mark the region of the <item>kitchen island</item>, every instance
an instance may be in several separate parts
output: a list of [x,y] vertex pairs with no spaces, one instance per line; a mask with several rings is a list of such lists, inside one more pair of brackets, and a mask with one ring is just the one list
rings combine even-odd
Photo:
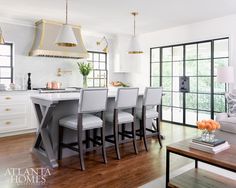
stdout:
[[[39,125],[35,142],[33,146],[32,152],[38,156],[40,160],[44,162],[54,168],[58,167],[57,157],[58,147],[58,121],[63,117],[74,114],[77,114],[78,110],[78,102],[80,97],[80,93],[79,92],[75,93],[64,93],[42,94],[36,94],[31,96],[31,99],[35,107],[36,112],[39,124]],[[116,92],[114,91],[108,91],[108,100],[107,111],[113,111],[114,109],[115,100]],[[69,130],[65,130],[65,137],[63,138],[65,142],[70,141],[76,141],[76,135],[73,131]],[[143,91],[140,91],[138,101],[138,107],[142,108],[141,107],[143,95]],[[106,129],[106,134],[112,133],[112,126],[107,124]],[[68,151],[68,149],[63,157],[72,155],[76,154],[72,151]],[[147,120],[147,128],[152,126],[151,120]],[[139,126],[138,120],[136,126]]]

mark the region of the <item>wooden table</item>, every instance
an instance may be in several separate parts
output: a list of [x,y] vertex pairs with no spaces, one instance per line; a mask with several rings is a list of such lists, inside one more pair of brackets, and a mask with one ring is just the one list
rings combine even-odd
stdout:
[[[236,145],[231,144],[230,148],[217,154],[212,154],[198,150],[192,149],[189,146],[191,139],[186,140],[182,141],[167,146],[166,157],[166,187],[171,187],[175,188],[179,187],[183,188],[198,187],[202,188],[206,187],[223,188],[236,188],[236,181],[233,180],[202,169],[198,169],[198,161],[200,161],[212,165],[234,172],[236,172]],[[180,175],[170,179],[170,153],[172,153],[195,160],[195,168],[188,171]]]

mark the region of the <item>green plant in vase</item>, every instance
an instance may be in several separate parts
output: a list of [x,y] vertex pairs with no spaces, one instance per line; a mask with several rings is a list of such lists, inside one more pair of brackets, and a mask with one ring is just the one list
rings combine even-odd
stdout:
[[83,63],[78,63],[80,73],[83,75],[83,87],[86,88],[87,86],[87,77],[92,69],[92,67],[90,63],[86,63],[82,62]]

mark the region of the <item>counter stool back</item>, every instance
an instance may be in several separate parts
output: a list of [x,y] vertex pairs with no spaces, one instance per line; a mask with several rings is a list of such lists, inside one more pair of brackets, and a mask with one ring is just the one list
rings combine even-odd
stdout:
[[158,106],[161,105],[162,93],[162,89],[163,91],[162,87],[146,87],[145,90],[143,104],[143,106],[156,106],[154,105]]
[[115,109],[119,110],[132,108],[135,107],[136,107],[137,103],[138,93],[139,89],[137,88],[118,88],[117,93],[116,99],[115,102]]
[[78,109],[78,113],[89,113],[105,111],[106,109],[107,104],[107,100],[108,90],[106,89],[82,89],[80,93],[80,99]]
[[[146,151],[148,151],[146,137],[146,131],[152,132],[152,133],[156,134],[160,145],[162,147],[161,137],[160,132],[160,108],[162,96],[162,88],[160,87],[146,87],[143,99],[142,110],[137,113],[137,116],[140,120],[140,129],[137,134],[141,138],[143,138],[144,143]],[[155,119],[156,123],[156,126],[152,125],[154,129],[155,130],[149,129],[151,128],[146,128],[146,120],[149,119]],[[156,107],[156,110],[152,109]]]
[[[59,120],[59,146],[58,159],[60,160],[62,156],[62,147],[66,147],[75,151],[79,152],[79,155],[81,167],[82,170],[85,170],[84,158],[83,157],[84,150],[82,137],[83,135],[83,131],[87,131],[100,129],[101,133],[101,136],[97,136],[90,139],[90,134],[86,134],[86,145],[91,141],[96,144],[93,145],[99,145],[102,149],[104,163],[107,163],[107,160],[105,148],[105,118],[104,111],[106,111],[107,103],[108,89],[92,89],[81,89],[79,102],[78,109],[78,114],[65,117]],[[66,143],[68,144],[63,143],[63,129],[66,128],[71,129],[77,131],[77,143]],[[100,117],[99,117],[93,113],[100,113]],[[77,144],[78,148],[75,147]]]
[[[115,144],[116,153],[117,155],[117,159],[120,159],[119,144],[119,134],[122,135],[122,138],[126,137],[134,139],[133,140],[133,144],[136,155],[138,152],[136,142],[135,120],[136,118],[136,108],[138,96],[138,93],[139,89],[137,88],[118,88],[115,103],[114,112],[110,114],[107,114],[108,118],[105,119],[110,122],[113,123],[113,135],[109,135],[106,137],[106,141],[111,142]],[[131,127],[132,131],[130,132],[126,132],[124,127],[126,123],[131,123]],[[119,132],[119,127],[120,123],[122,126],[122,132]],[[124,110],[128,110],[131,109],[131,114],[130,112],[122,111]],[[114,140],[109,139],[113,136]],[[113,114],[113,119],[112,117]]]

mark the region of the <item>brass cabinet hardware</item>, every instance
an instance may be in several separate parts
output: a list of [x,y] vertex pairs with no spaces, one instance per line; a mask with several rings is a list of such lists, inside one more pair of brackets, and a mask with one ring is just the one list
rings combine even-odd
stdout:
[[5,123],[6,125],[10,125],[12,123],[10,121],[6,121]]
[[10,100],[12,98],[10,97],[5,97],[6,100]]
[[11,109],[10,108],[6,108],[5,111],[11,111]]

